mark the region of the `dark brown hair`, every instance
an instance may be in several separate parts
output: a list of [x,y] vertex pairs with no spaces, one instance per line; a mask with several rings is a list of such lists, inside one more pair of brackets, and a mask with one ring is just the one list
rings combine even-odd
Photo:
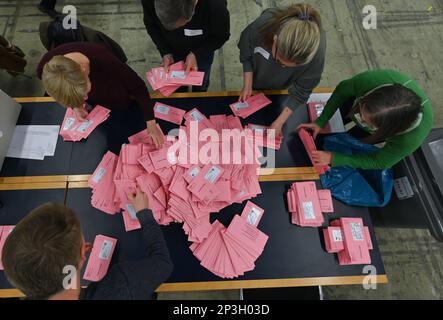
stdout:
[[320,15],[313,7],[308,4],[295,4],[285,8],[278,8],[274,9],[272,18],[259,29],[264,38],[265,47],[272,48],[275,34],[277,37],[277,51],[286,59],[299,65],[303,65],[309,63],[314,57],[320,45],[320,35],[322,27]]
[[355,105],[351,111],[351,115],[363,112],[370,118],[368,119],[377,129],[373,134],[368,137],[361,140],[364,143],[373,144],[381,142],[388,138],[392,137],[409,129],[418,118],[419,114],[423,111],[421,98],[413,91],[400,84],[395,84],[379,88],[370,93],[365,96]]
[[64,290],[63,285],[63,279],[67,276],[63,272],[64,266],[71,265],[77,268],[80,260],[80,252],[83,241],[80,223],[77,217],[73,211],[61,204],[47,203],[33,210],[22,220],[17,225],[8,237],[4,245],[2,257],[5,273],[9,281],[26,295],[30,299],[45,299]]

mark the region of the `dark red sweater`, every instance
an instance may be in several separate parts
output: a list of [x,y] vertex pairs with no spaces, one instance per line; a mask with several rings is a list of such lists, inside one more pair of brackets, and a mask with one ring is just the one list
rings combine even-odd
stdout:
[[119,60],[104,46],[99,44],[83,42],[75,42],[61,45],[45,54],[42,58],[37,69],[37,75],[41,79],[44,65],[56,55],[63,55],[74,52],[78,52],[84,54],[90,61],[90,72],[89,76],[92,88],[88,95],[88,103],[94,106],[98,104],[111,110],[123,110],[133,104],[135,100],[142,111],[146,121],[153,119],[153,102],[150,98],[148,90],[143,80],[130,67]]

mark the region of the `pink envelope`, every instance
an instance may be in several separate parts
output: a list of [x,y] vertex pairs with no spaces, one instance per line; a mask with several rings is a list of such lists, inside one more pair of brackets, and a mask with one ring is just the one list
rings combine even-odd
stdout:
[[256,205],[252,202],[248,200],[245,207],[242,212],[241,217],[245,219],[249,224],[254,226],[257,227],[259,223],[264,212],[264,209]]
[[[210,128],[215,130],[215,126],[211,123],[207,117],[200,112],[197,108],[195,108],[186,113],[184,117],[187,123],[186,125],[190,124],[193,120],[194,121],[199,123],[199,130]],[[188,139],[193,136],[189,135],[188,134]]]
[[122,157],[122,163],[124,164],[137,165],[139,164],[138,159],[142,156],[143,152],[143,144],[133,144],[129,145],[125,143],[122,147],[121,151]]
[[369,250],[373,250],[373,246],[369,230],[369,228],[365,226],[364,228],[366,243],[367,241],[368,248]]
[[136,144],[140,143],[147,144],[152,144],[153,142],[151,137],[145,128],[143,130],[129,137],[128,139],[131,145],[132,144]]
[[[315,164],[314,163],[311,156],[312,152],[317,150],[315,143],[312,136],[304,129],[300,129],[298,133],[301,140],[304,145],[305,148],[312,163]],[[328,166],[316,166],[314,165],[314,166],[316,170],[319,174],[323,174],[331,168]]]
[[344,250],[339,253],[339,260],[340,264],[371,264],[371,258],[369,252],[368,243],[365,237],[365,232],[362,218],[341,218],[340,221],[343,236],[344,244]]
[[96,235],[93,245],[83,278],[83,279],[96,282],[102,280],[106,274],[108,270],[117,241],[117,239],[101,235]]
[[318,196],[316,187],[315,182],[297,182],[292,185],[296,193],[297,203],[297,209],[298,217],[301,226],[309,226],[313,227],[322,225],[324,221]]
[[161,103],[157,102],[154,106],[154,114],[156,118],[171,122],[180,125],[186,112],[186,111]]
[[200,201],[208,202],[214,199],[219,192],[219,191],[215,184],[219,179],[223,172],[223,168],[219,166],[209,164],[204,167],[198,175],[193,180],[188,186],[188,190],[196,196]]
[[102,180],[106,180],[106,176],[110,178],[108,179],[112,179],[114,172],[118,159],[117,155],[109,151],[103,156],[103,157],[100,163],[88,181],[88,187],[94,188],[98,186]]
[[6,240],[9,235],[13,230],[16,227],[14,226],[0,226],[0,270],[4,270],[4,267],[2,261],[2,251]]
[[323,229],[323,231],[325,242],[325,247],[327,252],[330,253],[337,253],[342,250],[344,250],[343,238],[342,235],[341,228],[339,227],[330,227]]
[[332,198],[330,190],[324,189],[326,190],[317,190],[318,195],[322,212],[325,213],[333,213],[334,211]]
[[127,210],[123,210],[122,214],[125,228],[125,231],[128,232],[139,229],[141,229],[141,225],[138,219],[133,219]]
[[244,118],[246,118],[263,108],[272,103],[272,101],[267,98],[263,93],[260,93],[247,99],[245,102],[237,102],[230,105],[231,109],[235,115]]
[[183,85],[196,86],[200,86],[203,84],[204,76],[205,72],[195,71],[191,71],[187,75],[185,71],[170,71],[169,74],[169,83],[174,84]]
[[177,164],[177,156],[174,150],[169,147],[166,147],[159,150],[153,151],[149,153],[151,160],[155,170],[166,168],[170,167],[176,164]]
[[226,235],[236,240],[236,241],[247,249],[248,249],[258,257],[263,251],[269,237],[254,226],[249,224],[246,220],[238,215],[235,215],[229,226],[226,230]]

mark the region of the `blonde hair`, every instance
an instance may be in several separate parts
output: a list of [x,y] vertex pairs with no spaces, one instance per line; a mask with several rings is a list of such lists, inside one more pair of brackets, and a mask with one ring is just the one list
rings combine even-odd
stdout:
[[266,23],[261,29],[262,35],[264,33],[265,43],[268,47],[272,47],[274,40],[274,36],[277,36],[276,48],[278,53],[286,59],[299,65],[304,65],[310,63],[317,52],[320,45],[321,21],[319,13],[309,4],[295,4],[283,9],[276,9],[271,20]]
[[83,106],[88,89],[88,83],[89,81],[87,75],[82,70],[80,65],[71,59],[60,55],[54,57],[47,63],[46,63],[43,69],[42,78],[45,89],[49,95],[53,97],[59,103],[66,107],[77,108]]

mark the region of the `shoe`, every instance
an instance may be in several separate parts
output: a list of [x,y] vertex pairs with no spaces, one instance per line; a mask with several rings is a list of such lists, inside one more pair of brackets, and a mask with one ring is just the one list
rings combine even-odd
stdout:
[[54,8],[50,9],[44,7],[40,4],[39,3],[38,8],[42,13],[49,15],[52,18],[58,17],[57,16],[62,14],[62,13],[55,10]]

